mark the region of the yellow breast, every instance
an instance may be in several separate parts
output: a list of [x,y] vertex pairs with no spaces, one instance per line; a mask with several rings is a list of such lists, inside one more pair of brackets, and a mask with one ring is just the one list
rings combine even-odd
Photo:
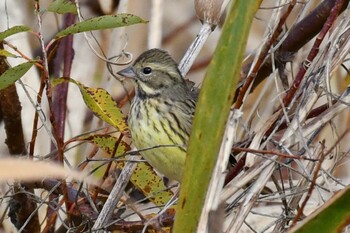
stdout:
[[[184,127],[191,127],[185,124],[190,121],[187,119],[181,119],[190,117],[183,114],[174,115],[176,110],[167,104],[159,104],[159,102],[151,102],[159,100],[149,99],[142,102],[135,102],[131,108],[129,121],[129,125],[133,141],[134,144],[141,154],[155,169],[169,178],[181,181],[186,157],[186,146],[188,139],[188,134],[182,131]],[[183,121],[185,125],[178,125]],[[155,105],[159,107],[154,107]]]

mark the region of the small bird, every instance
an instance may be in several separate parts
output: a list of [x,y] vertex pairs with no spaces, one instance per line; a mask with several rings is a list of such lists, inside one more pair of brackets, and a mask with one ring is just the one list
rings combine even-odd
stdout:
[[128,122],[133,142],[136,147],[151,166],[168,178],[181,182],[186,158],[186,151],[196,105],[196,97],[190,90],[185,80],[182,76],[178,68],[176,63],[167,52],[159,49],[151,49],[141,54],[135,61],[133,65],[118,72],[119,75],[134,80],[135,84],[135,95],[130,108]]

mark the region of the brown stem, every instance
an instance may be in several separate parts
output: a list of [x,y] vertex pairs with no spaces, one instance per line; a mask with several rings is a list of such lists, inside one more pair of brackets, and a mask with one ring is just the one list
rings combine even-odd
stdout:
[[[15,84],[13,84],[8,87],[0,91],[0,110],[4,124],[7,137],[5,141],[11,155],[23,155],[27,154],[22,125],[21,114],[21,106]],[[13,189],[14,194],[10,202],[10,209],[8,214],[12,222],[18,230],[23,227],[23,232],[40,232],[40,226],[38,216],[35,211],[36,207],[36,202],[29,196],[34,195],[34,190],[30,188],[23,186],[19,183],[15,183]],[[0,56],[0,75],[10,68],[4,56]],[[3,43],[0,43],[0,49],[3,49]]]
[[243,103],[243,99],[246,93],[257,74],[264,61],[264,60],[268,54],[271,47],[274,44],[278,37],[281,33],[284,25],[289,15],[294,7],[296,3],[296,0],[292,0],[288,7],[286,11],[282,16],[280,19],[275,31],[273,33],[270,38],[264,46],[260,54],[259,53],[258,59],[251,71],[247,77],[243,86],[239,91],[239,94],[234,108],[239,109]]
[[[15,85],[14,84],[0,91],[0,104],[7,138],[5,142],[7,144],[10,154],[15,155],[22,154],[22,155],[26,154],[26,149],[23,132],[21,116],[21,106]],[[0,70],[2,70],[1,66]]]
[[[38,132],[38,128],[39,112],[40,110],[36,110],[35,113],[33,123],[32,135],[31,140],[29,144],[29,157],[33,157],[34,155],[35,144]],[[46,83],[45,82],[44,76],[41,73],[40,81],[41,79],[39,90],[37,96],[36,103],[37,101],[37,106],[40,106],[42,101],[42,95],[45,88]]]
[[225,178],[225,180],[224,185],[228,184],[231,180],[237,176],[243,168],[245,164],[246,157],[245,155],[230,169],[229,170]]
[[309,65],[314,59],[318,53],[320,44],[321,44],[327,33],[335,21],[337,17],[340,13],[342,8],[345,4],[345,0],[337,0],[334,6],[330,12],[330,14],[322,28],[321,32],[320,32],[315,41],[311,50],[306,59],[301,66],[291,87],[284,98],[283,101],[284,106],[288,106],[292,100],[302,81],[306,72],[308,69]]
[[[58,133],[58,137],[62,143],[64,139],[64,133],[66,120],[67,104],[68,86],[68,82],[63,82],[55,87],[54,91],[53,108],[54,113],[56,121]],[[59,50],[63,51],[63,60],[64,64],[63,71],[63,77],[70,77],[71,68],[73,60],[74,55],[73,44],[73,36],[69,35],[62,40]],[[73,24],[74,24],[75,18],[74,14],[67,14],[65,17],[65,28]],[[60,57],[56,57],[56,59],[59,59],[58,64],[62,63]],[[58,73],[60,67],[59,65],[54,67],[59,69],[54,72]]]
[[320,156],[319,161],[314,172],[312,181],[309,188],[306,196],[299,209],[290,226],[292,229],[301,218],[303,214],[304,209],[307,203],[310,198],[316,184],[316,180],[318,176],[320,169],[325,157],[324,149],[325,147],[325,143],[323,140],[322,145],[322,147]]
[[260,150],[248,148],[237,147],[233,147],[232,150],[235,152],[245,152],[261,154],[268,155],[276,155],[280,157],[285,158],[301,160],[317,161],[317,160],[309,158],[305,156],[300,156],[287,154],[276,151],[268,150]]
[[[281,66],[284,66],[285,63],[291,60],[295,53],[299,50],[313,38],[319,33],[326,21],[331,11],[335,4],[336,0],[324,0],[311,12],[303,19],[292,27],[289,32],[286,38],[276,52],[276,59]],[[256,74],[252,87],[250,91],[252,92],[265,78],[271,74],[272,68],[271,59],[266,59],[264,63]],[[249,71],[253,61],[253,57],[250,61],[245,64],[242,68],[242,74],[241,78],[244,80]],[[236,90],[235,102],[237,100],[238,94],[241,87]],[[345,10],[347,4],[344,4],[340,10],[339,13]],[[349,3],[349,0],[345,1]]]
[[[306,119],[310,119],[318,116],[329,108],[329,104],[327,103],[328,104],[324,104],[310,111],[311,112],[307,115]],[[286,121],[283,121],[278,127],[277,131],[283,130],[284,129],[288,126]],[[270,135],[275,128],[276,127],[276,123],[272,125],[268,131],[267,130],[265,135]],[[333,100],[332,103],[333,104],[337,103],[337,101],[335,100]],[[291,115],[290,119],[290,121],[292,117]]]
[[319,173],[322,167],[322,164],[324,160],[335,148],[350,131],[349,129],[342,133],[339,137],[333,145],[333,146],[326,151],[324,151],[325,149],[325,144],[324,140],[321,144],[321,149],[319,159],[319,161],[314,171],[313,177],[305,199],[304,200],[295,217],[294,218],[290,228],[291,229],[295,226],[297,222],[301,217],[303,213],[303,211],[317,183],[316,182]]
[[[112,154],[110,155],[111,157],[111,159],[115,158],[116,153],[120,143],[123,137],[123,133],[122,135],[121,133],[118,139],[115,143]],[[102,180],[106,180],[106,179],[108,176],[113,163],[113,160],[111,160],[109,163],[108,163],[103,175]],[[95,201],[99,193],[100,188],[99,190],[98,186],[97,189],[96,187],[92,196],[92,199]]]
[[[115,230],[123,232],[138,232],[142,231],[145,226],[145,225],[144,221],[129,221],[121,220],[116,223],[108,227],[107,230],[111,230],[109,231]],[[173,225],[175,212],[170,209],[164,213],[160,216],[158,218],[159,222],[153,225],[151,223],[148,228],[148,229],[152,229],[152,228],[156,230],[155,232],[165,232],[161,230],[160,231],[160,226],[165,227],[169,227]]]
[[[49,100],[50,109],[50,117],[52,124],[55,137],[57,143],[58,159],[59,163],[64,163],[64,156],[63,149],[64,139],[64,135],[66,120],[67,106],[68,84],[67,82],[63,82],[52,89],[52,93],[49,91],[47,92],[47,96]],[[57,55],[55,61],[54,72],[57,77],[61,77],[59,73],[63,57],[63,77],[70,77],[71,68],[74,56],[73,43],[73,35],[68,35],[70,36],[65,37],[59,45]],[[71,205],[71,203],[68,197],[68,192],[66,183],[63,181],[62,183],[63,197],[65,201],[66,208],[69,209]],[[75,16],[72,14],[66,14],[64,19],[65,23],[65,28],[75,23]],[[52,215],[55,210],[48,208],[48,216]],[[50,200],[56,199],[58,195],[54,194],[50,196]],[[50,95],[54,96],[50,102]],[[52,145],[52,150],[56,149],[54,145]],[[69,221],[70,218],[69,213],[67,216]],[[48,85],[48,90],[50,90],[50,85]],[[52,105],[50,104],[52,100]]]

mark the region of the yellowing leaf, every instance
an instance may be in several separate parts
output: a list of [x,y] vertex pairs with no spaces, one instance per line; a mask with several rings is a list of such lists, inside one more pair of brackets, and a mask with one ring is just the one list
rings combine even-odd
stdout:
[[0,49],[0,56],[9,57],[11,57],[16,58],[17,56],[15,54],[11,53],[6,50],[2,49]]
[[350,85],[350,75],[348,74],[345,78],[345,83],[347,86]]
[[160,178],[149,164],[144,162],[137,163],[137,165],[131,177],[130,181],[138,188],[142,191],[145,196],[150,196],[150,200],[156,205],[159,206],[167,204],[170,199],[174,195],[172,191],[168,190],[164,184],[162,178]]
[[124,141],[120,141],[118,145],[117,144],[118,139],[115,137],[110,135],[104,134],[96,134],[92,135],[84,136],[78,138],[78,140],[86,141],[90,142],[94,144],[107,153],[112,156],[112,154],[115,150],[115,155],[113,156],[118,157],[123,155],[131,148]]
[[111,96],[107,91],[101,88],[93,88],[87,87],[77,82],[77,83],[83,96],[83,98],[86,104],[94,113],[96,115],[103,120],[112,126],[116,128],[121,132],[126,131],[128,127],[125,120],[125,117],[119,108],[118,108],[116,103]]
[[128,127],[126,123],[125,116],[118,107],[116,103],[111,96],[107,91],[101,88],[95,88],[87,87],[79,82],[69,78],[61,78],[52,80],[52,84],[55,85],[65,81],[69,81],[77,85],[82,93],[83,99],[88,108],[97,116],[101,119],[117,129],[121,132],[125,132]]

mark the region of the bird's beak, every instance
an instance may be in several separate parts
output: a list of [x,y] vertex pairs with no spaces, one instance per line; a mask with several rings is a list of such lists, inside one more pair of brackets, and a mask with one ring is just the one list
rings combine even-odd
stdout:
[[119,71],[120,72],[117,72],[118,75],[128,78],[135,78],[136,75],[133,69],[131,68],[133,67],[128,67],[124,69]]

